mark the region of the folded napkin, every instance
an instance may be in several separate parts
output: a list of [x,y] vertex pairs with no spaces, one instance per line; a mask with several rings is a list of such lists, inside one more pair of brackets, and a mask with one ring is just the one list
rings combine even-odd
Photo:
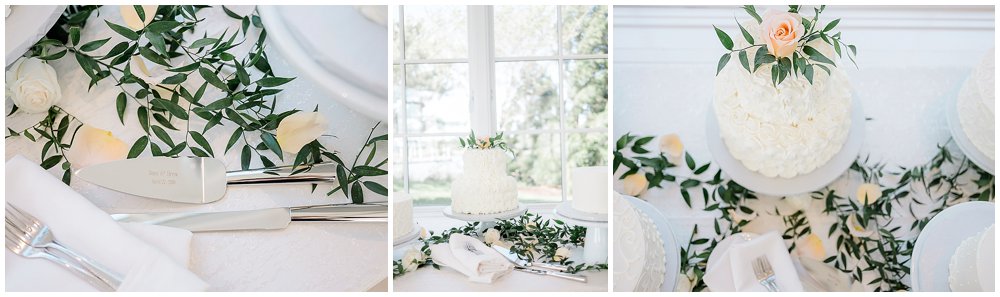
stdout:
[[[117,223],[106,213],[99,209],[54,176],[22,156],[15,156],[6,163],[5,195],[6,201],[48,225],[60,243],[89,258],[120,275],[124,281],[118,291],[203,291],[209,286],[187,268],[191,237],[191,233],[185,230],[159,226]],[[5,249],[5,263],[6,287],[8,291],[97,291],[87,281],[67,269],[47,260],[24,258]]]
[[[498,252],[476,239],[465,235],[452,234],[448,243],[438,244],[431,246],[431,256],[435,263],[454,269],[467,276],[470,281],[481,283],[491,283],[497,279],[513,271],[513,264]],[[469,246],[473,247],[475,251],[470,251]]]
[[747,241],[734,243],[720,255],[720,260],[706,270],[704,278],[706,284],[712,291],[719,292],[748,291],[766,291],[765,287],[758,282],[753,269],[753,260],[760,256],[766,256],[775,274],[776,283],[779,290],[786,292],[800,292],[804,290],[791,257],[783,240],[777,232],[770,232]]

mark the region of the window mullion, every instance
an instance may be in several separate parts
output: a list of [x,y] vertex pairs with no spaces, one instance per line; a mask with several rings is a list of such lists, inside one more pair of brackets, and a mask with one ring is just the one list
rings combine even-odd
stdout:
[[558,109],[559,113],[559,130],[561,167],[560,165],[562,182],[561,187],[562,201],[566,201],[569,193],[567,187],[569,179],[568,168],[567,139],[568,139],[565,128],[565,101],[567,97],[565,93],[564,83],[563,79],[564,65],[562,42],[563,38],[562,25],[562,6],[556,7],[557,54],[558,58],[557,62],[558,70],[557,75],[559,103]]
[[477,135],[492,135],[496,133],[495,101],[493,96],[494,68],[493,61],[494,57],[492,6],[468,6],[468,38],[471,100],[470,109],[470,124]]
[[[400,92],[402,101],[398,111],[400,114],[401,123],[393,123],[396,125],[401,125],[399,131],[403,131],[404,134],[408,133],[407,118],[407,107],[406,80],[406,71],[407,65],[402,64],[398,67],[402,73],[401,78],[401,82],[402,90],[394,90]],[[401,139],[403,143],[401,144],[402,148],[401,157],[402,171],[403,193],[409,193],[409,145],[407,137],[397,138],[395,139]],[[398,13],[399,19],[399,30],[401,45],[400,52],[400,60],[406,61],[405,52],[405,27],[404,6],[400,5]]]

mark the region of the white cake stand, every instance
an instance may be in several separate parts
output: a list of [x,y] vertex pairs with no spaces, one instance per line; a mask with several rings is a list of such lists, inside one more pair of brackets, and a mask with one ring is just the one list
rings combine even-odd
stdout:
[[586,232],[583,251],[583,256],[584,262],[589,264],[608,263],[608,247],[609,243],[608,230],[608,214],[599,214],[584,212],[572,208],[571,203],[567,201],[559,204],[552,212],[567,224],[586,227]]
[[959,93],[955,93],[953,98],[946,99],[946,119],[949,130],[956,144],[959,148],[975,165],[991,174],[995,174],[995,166],[994,162],[974,145],[962,127],[959,118],[957,106]]
[[401,237],[393,240],[393,260],[401,259],[407,250],[416,243],[422,229],[422,227],[418,224],[414,224],[412,230]]
[[827,163],[806,174],[801,174],[792,178],[768,177],[747,168],[738,160],[731,155],[720,135],[720,129],[714,111],[713,104],[709,103],[706,121],[706,133],[709,150],[716,164],[735,181],[746,188],[758,193],[777,196],[787,196],[810,192],[830,184],[847,171],[856,159],[861,149],[864,139],[865,119],[860,100],[856,94],[852,98],[851,124],[848,136],[840,151],[833,156]]
[[517,209],[505,212],[492,214],[472,214],[458,213],[454,212],[451,206],[446,207],[443,209],[443,213],[446,217],[469,222],[479,222],[477,233],[482,234],[485,230],[496,226],[496,221],[514,218],[523,215],[528,210],[524,204],[519,203]]

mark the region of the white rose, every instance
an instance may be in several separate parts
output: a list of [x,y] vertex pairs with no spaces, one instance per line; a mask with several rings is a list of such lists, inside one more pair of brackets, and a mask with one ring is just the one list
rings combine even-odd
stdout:
[[55,70],[48,64],[37,58],[23,58],[16,61],[6,73],[5,79],[7,95],[20,109],[30,113],[39,113],[48,111],[51,107],[59,102],[61,98],[61,90]]
[[553,261],[557,261],[558,262],[563,260],[569,257],[570,255],[570,250],[565,247],[559,247],[555,252],[552,258]]
[[77,168],[83,168],[88,166],[112,161],[125,159],[127,157],[129,146],[108,131],[96,128],[92,126],[84,124],[77,133],[72,146],[66,153],[66,158]]
[[501,239],[501,235],[499,231],[499,230],[490,228],[492,229],[487,230],[484,235],[484,243],[491,245],[493,245],[499,243]]
[[138,30],[142,29],[152,21],[155,16],[158,5],[142,5],[144,16],[144,18],[140,19],[138,13],[133,5],[122,5],[120,8],[120,13],[126,26],[134,30]]
[[282,119],[276,131],[276,139],[283,151],[292,154],[297,154],[300,149],[305,145],[315,140],[325,132],[328,126],[328,122],[323,115],[317,112],[298,112]]
[[404,270],[408,272],[416,270],[420,264],[424,261],[424,254],[419,250],[415,248],[411,248],[411,249],[407,251],[402,259],[402,263]]
[[423,239],[427,239],[429,236],[428,232],[426,228],[421,228],[419,235],[420,238]]

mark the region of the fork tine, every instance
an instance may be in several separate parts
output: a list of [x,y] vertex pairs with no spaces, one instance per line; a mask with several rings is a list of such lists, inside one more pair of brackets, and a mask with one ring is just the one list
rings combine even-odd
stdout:
[[764,271],[768,274],[772,274],[773,272],[772,268],[767,258],[762,258],[762,263]]
[[35,218],[12,204],[8,203],[5,203],[7,213],[12,215],[12,216],[20,226],[23,226],[22,230],[29,231],[33,231],[38,228],[41,223]]

